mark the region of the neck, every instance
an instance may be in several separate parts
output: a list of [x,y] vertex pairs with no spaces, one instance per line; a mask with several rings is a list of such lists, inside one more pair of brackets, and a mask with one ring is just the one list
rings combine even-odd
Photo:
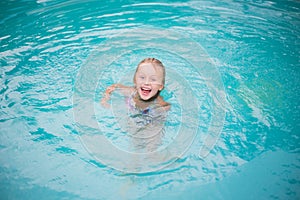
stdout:
[[134,100],[136,104],[136,106],[143,109],[149,106],[150,104],[154,103],[154,102],[159,95],[159,92],[157,92],[157,94],[149,99],[147,100],[143,100],[138,93],[139,92],[137,92],[134,97]]

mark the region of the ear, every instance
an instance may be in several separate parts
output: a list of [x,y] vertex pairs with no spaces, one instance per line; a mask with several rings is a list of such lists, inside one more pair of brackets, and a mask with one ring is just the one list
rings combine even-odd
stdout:
[[165,85],[161,85],[161,88],[160,86],[159,91],[163,90],[164,86]]

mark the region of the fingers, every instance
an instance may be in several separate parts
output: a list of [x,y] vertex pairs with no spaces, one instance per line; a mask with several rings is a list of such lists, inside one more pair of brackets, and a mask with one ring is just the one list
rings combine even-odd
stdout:
[[110,85],[112,86],[109,86],[106,90],[102,99],[101,100],[101,105],[106,108],[109,108],[110,106],[108,103],[109,98],[110,100],[110,94],[114,91],[116,87],[115,85]]
[[108,104],[109,97],[107,98],[108,97],[103,97],[101,100],[101,105],[106,108],[109,108],[110,106],[109,102]]
[[107,103],[110,98],[110,94],[116,89],[118,85],[116,84],[114,84],[108,87],[107,88],[105,91],[104,96],[101,100],[102,107],[103,106],[105,107],[108,108],[111,106]]
[[110,104],[105,101],[100,103],[102,104],[101,105],[105,108],[110,108]]
[[108,87],[105,92],[106,94],[110,94],[115,90],[116,86],[114,85],[112,85]]
[[110,94],[114,89],[112,86],[110,86],[106,89],[105,93],[106,93]]

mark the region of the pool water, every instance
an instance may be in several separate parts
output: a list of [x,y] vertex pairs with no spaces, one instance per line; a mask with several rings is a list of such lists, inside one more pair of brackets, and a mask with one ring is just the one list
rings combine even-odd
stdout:
[[[0,99],[0,189],[1,199],[300,199],[300,185],[299,126],[300,70],[299,66],[300,4],[298,0],[278,1],[218,1],[214,0],[200,1],[83,1],[41,0],[33,1],[0,1],[0,42],[1,46],[0,57]],[[173,105],[165,118],[163,144],[155,151],[144,154],[132,151],[128,135],[123,123],[128,116],[124,102],[118,94],[113,95],[108,109],[102,107],[99,102],[106,87],[115,82],[131,85],[135,67],[144,57],[156,57],[164,63],[167,72],[166,84],[161,96]]]

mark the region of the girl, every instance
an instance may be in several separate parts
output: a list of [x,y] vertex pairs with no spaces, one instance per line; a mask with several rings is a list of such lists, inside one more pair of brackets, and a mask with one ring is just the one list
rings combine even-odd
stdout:
[[161,138],[164,133],[164,122],[166,118],[166,113],[170,108],[170,104],[164,100],[160,93],[163,90],[165,82],[165,67],[158,59],[152,58],[146,58],[139,63],[137,67],[133,78],[134,86],[131,87],[120,84],[113,84],[106,89],[104,96],[101,101],[102,105],[106,107],[109,106],[107,102],[110,98],[111,93],[117,89],[126,97],[126,102],[128,109],[129,119],[124,120],[124,118],[120,120],[120,124],[126,124],[123,126],[132,137],[135,150],[139,150],[149,152],[157,149],[161,142]]

